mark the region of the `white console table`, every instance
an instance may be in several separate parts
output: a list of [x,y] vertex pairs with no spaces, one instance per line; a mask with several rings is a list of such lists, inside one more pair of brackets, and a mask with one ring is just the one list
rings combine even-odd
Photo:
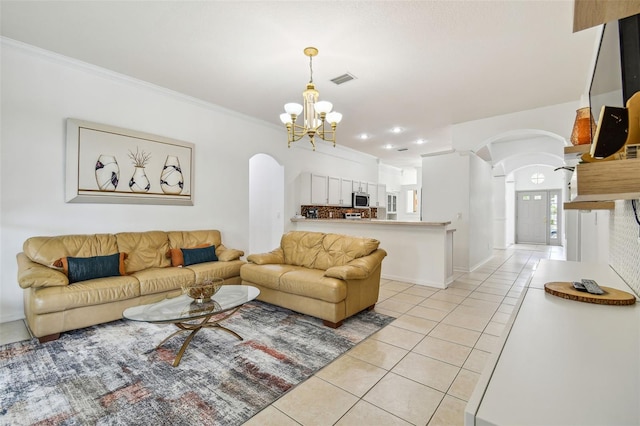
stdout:
[[615,306],[599,305],[564,299],[544,292],[544,283],[554,281],[572,281],[587,278],[593,278],[602,286],[633,292],[607,264],[543,260],[539,264],[517,305],[502,338],[502,347],[489,361],[466,407],[465,414],[465,425],[640,425],[640,303],[629,306]]

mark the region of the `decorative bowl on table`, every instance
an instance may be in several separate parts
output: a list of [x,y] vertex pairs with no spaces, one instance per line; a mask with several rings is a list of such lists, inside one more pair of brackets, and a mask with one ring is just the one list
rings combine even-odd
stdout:
[[211,299],[219,290],[221,288],[224,281],[222,278],[209,278],[200,283],[194,283],[183,286],[183,292],[193,299],[197,303],[202,303],[210,301]]

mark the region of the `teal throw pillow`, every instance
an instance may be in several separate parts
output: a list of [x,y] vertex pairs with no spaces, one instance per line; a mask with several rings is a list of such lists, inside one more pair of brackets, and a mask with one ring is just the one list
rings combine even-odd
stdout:
[[181,250],[183,254],[184,262],[184,266],[214,261],[218,261],[215,250],[215,246],[207,246],[209,247],[197,248],[190,249],[182,248]]
[[111,255],[82,258],[76,257],[67,257],[68,267],[68,273],[69,283],[73,283],[83,281],[99,278],[115,276],[120,276],[120,253],[116,253]]

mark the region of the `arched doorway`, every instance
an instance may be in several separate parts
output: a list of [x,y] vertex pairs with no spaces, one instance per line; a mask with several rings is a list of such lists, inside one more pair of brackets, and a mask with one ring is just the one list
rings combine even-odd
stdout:
[[270,251],[279,246],[280,240],[284,230],[283,214],[284,208],[284,167],[277,162],[274,158],[266,154],[257,154],[249,159],[249,216],[250,220],[249,239],[249,253],[261,253]]
[[[562,217],[562,206],[568,181],[566,174],[560,171],[554,173],[554,169],[565,165],[564,154],[565,139],[559,135],[544,130],[530,129],[519,129],[496,135],[486,140],[476,148],[476,154],[491,165],[493,169],[494,217],[494,248],[505,248],[514,243],[529,243],[561,245],[563,240]],[[543,173],[548,179],[532,182],[532,175]],[[541,211],[530,208],[534,205]]]

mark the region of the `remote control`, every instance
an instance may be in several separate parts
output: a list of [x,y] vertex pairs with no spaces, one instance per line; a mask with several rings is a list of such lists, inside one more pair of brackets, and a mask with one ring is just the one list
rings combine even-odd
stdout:
[[573,281],[572,284],[574,288],[575,289],[579,291],[586,292],[587,292],[587,288],[581,283],[583,282],[577,282]]
[[604,292],[594,280],[588,279],[582,279],[582,283],[590,294],[600,295],[604,294]]

